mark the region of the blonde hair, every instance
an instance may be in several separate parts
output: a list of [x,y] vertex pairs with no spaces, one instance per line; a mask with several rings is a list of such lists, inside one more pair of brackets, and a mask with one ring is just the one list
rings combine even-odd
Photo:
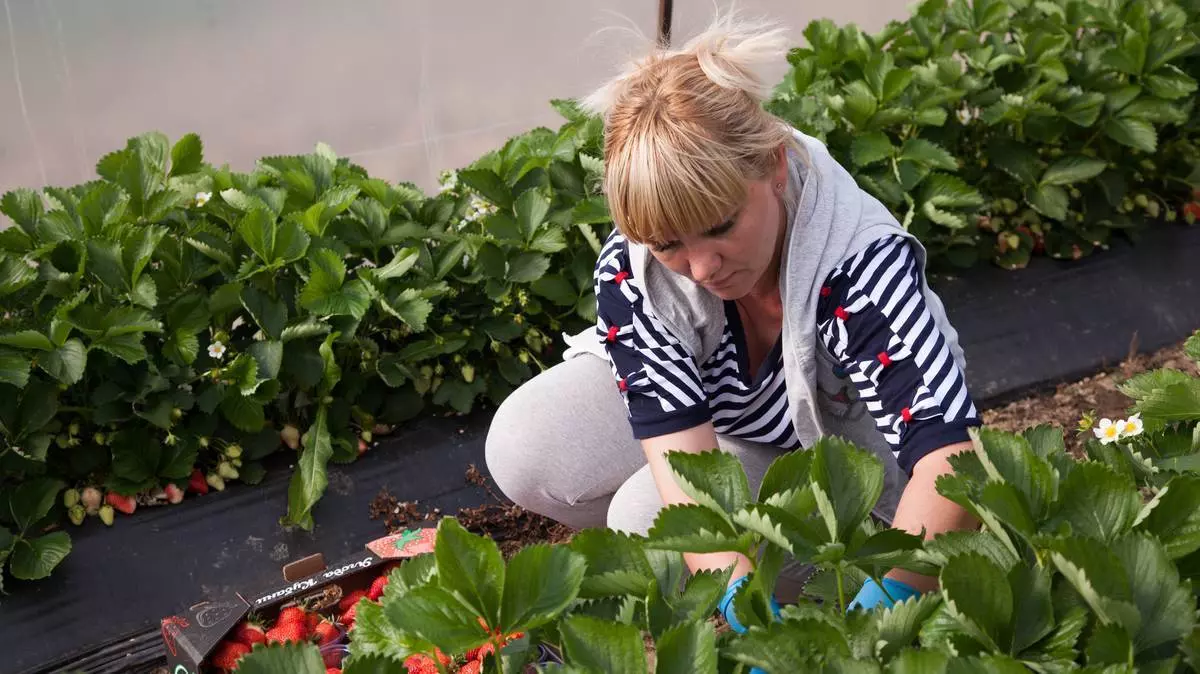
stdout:
[[771,90],[760,73],[763,67],[781,63],[789,46],[783,29],[768,22],[745,22],[731,13],[717,16],[709,28],[677,50],[655,47],[649,55],[628,65],[627,69],[584,100],[584,104],[604,118],[605,189],[615,224],[628,239],[641,243],[670,240],[705,230],[727,218],[746,199],[747,181],[764,179],[776,165],[779,147],[795,145],[790,126],[761,107]]

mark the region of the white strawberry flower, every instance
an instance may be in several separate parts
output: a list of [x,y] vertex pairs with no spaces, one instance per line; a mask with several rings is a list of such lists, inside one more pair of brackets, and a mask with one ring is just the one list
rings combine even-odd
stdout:
[[1137,413],[1124,422],[1121,434],[1122,439],[1134,437],[1141,434],[1144,430],[1144,426],[1143,422],[1140,418],[1140,413]]
[[203,207],[210,200],[212,196],[212,192],[198,192],[195,196],[195,202],[198,207]]
[[972,112],[968,106],[965,105],[957,111],[956,115],[961,124],[965,126],[971,122],[973,118]]
[[1093,430],[1096,437],[1100,440],[1103,445],[1111,444],[1119,439],[1123,426],[1123,422],[1119,425],[1111,419],[1103,418]]
[[215,341],[208,346],[208,354],[211,358],[219,360],[221,359],[227,350],[225,345],[219,341]]

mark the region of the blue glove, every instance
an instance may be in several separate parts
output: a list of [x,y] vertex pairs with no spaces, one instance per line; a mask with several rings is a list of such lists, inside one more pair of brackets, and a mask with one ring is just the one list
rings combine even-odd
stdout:
[[[746,633],[747,629],[736,617],[734,609],[734,598],[740,588],[749,580],[747,576],[742,576],[729,586],[719,603],[718,607],[731,629],[740,634]],[[772,596],[770,603],[771,609],[777,619],[780,615],[780,608]],[[766,674],[765,670],[755,667],[750,670],[749,674]]]
[[[921,592],[905,583],[889,578],[883,578],[883,589],[872,578],[866,581],[854,599],[847,608],[848,611],[857,608],[869,610],[882,606],[890,608],[895,602],[901,602],[911,597],[921,594]],[[887,594],[883,593],[886,587]],[[888,599],[889,594],[892,599]]]
[[[739,589],[750,580],[747,576],[742,576],[731,584],[726,591],[719,603],[718,607],[731,629],[740,634],[746,632],[747,628],[739,622],[735,614],[734,607],[734,597]],[[777,619],[780,615],[780,608],[773,596],[770,603],[773,614]]]

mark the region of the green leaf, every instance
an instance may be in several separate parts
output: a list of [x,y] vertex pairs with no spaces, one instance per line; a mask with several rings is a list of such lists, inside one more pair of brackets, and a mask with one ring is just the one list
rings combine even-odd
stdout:
[[1159,98],[1170,100],[1176,100],[1188,97],[1197,91],[1197,81],[1192,77],[1175,66],[1169,66],[1143,78],[1143,81],[1150,93]]
[[291,674],[325,674],[325,667],[320,652],[314,643],[273,643],[256,647],[251,653],[244,655],[238,664],[237,671],[241,674],[278,674],[284,672]]
[[1145,66],[1145,72],[1153,72],[1173,61],[1194,51],[1200,41],[1194,34],[1188,32],[1164,30],[1157,33],[1151,38],[1151,42],[1148,48]]
[[237,428],[246,432],[256,432],[262,429],[265,422],[265,410],[263,404],[252,398],[246,397],[235,390],[230,390],[220,402],[220,410],[227,420]]
[[44,211],[41,197],[31,189],[21,188],[5,193],[0,199],[0,213],[4,213],[28,235],[33,236],[35,232],[35,228]]
[[814,446],[811,468],[811,479],[830,499],[837,524],[837,541],[846,542],[877,503],[883,488],[883,467],[874,455],[836,437],[824,437]]
[[693,504],[667,506],[660,510],[648,535],[652,547],[683,552],[719,552],[740,549],[738,533],[723,516],[704,506]]
[[447,247],[441,248],[436,262],[434,274],[436,278],[440,280],[450,273],[457,266],[461,263],[468,250],[468,243],[464,240],[457,240]]
[[531,290],[538,295],[550,300],[559,306],[574,306],[578,300],[580,294],[569,281],[560,275],[548,275],[540,278],[532,283]]
[[14,578],[25,580],[38,580],[48,577],[57,566],[71,551],[71,538],[66,532],[57,531],[33,539],[25,538],[19,539],[13,547],[9,561],[9,571]]
[[25,330],[0,336],[0,345],[13,347],[23,349],[31,349],[45,351],[52,351],[55,347],[51,340],[40,332],[33,330]]
[[1149,153],[1155,152],[1157,148],[1157,134],[1152,124],[1143,120],[1131,118],[1112,118],[1105,123],[1105,130],[1108,136],[1118,142],[1133,148]]
[[1192,632],[1196,624],[1196,602],[1189,583],[1181,583],[1178,571],[1161,545],[1153,537],[1143,534],[1133,534],[1117,541],[1111,548],[1122,564],[1131,582],[1132,598],[1141,616],[1141,624],[1134,637],[1136,648],[1141,651],[1183,638]]
[[181,137],[171,149],[171,165],[170,176],[176,176],[198,172],[202,168],[203,158],[203,146],[200,137],[192,132]]
[[1033,646],[1052,633],[1055,626],[1054,608],[1051,593],[1051,570],[1041,566],[1016,565],[1008,571],[1008,583],[1011,588],[1014,603],[1011,648],[1006,648],[1009,652],[1020,653]]
[[1058,160],[1047,169],[1040,180],[1042,185],[1068,185],[1088,180],[1100,174],[1105,170],[1107,163],[1101,159],[1082,156],[1070,156]]
[[1128,75],[1141,75],[1146,64],[1146,54],[1147,44],[1145,38],[1139,33],[1129,30],[1121,44],[1113,47],[1103,54],[1101,58],[1101,63]]
[[391,261],[374,271],[374,277],[382,281],[399,278],[403,276],[416,265],[419,260],[419,249],[415,247],[407,247],[397,251]]
[[878,108],[878,101],[865,82],[861,80],[856,80],[849,83],[844,89],[842,112],[846,118],[855,128],[864,130],[867,123],[874,114]]
[[882,132],[876,131],[855,136],[851,146],[851,157],[854,165],[860,167],[869,165],[892,156],[895,149],[887,135]]
[[87,358],[87,349],[79,339],[72,338],[68,340],[60,347],[43,356],[38,362],[38,366],[63,384],[72,385],[77,383],[81,380],[86,368]]
[[892,659],[902,650],[912,645],[916,640],[923,625],[942,604],[941,595],[937,593],[926,593],[911,598],[878,612],[878,638],[875,644],[874,655],[885,662]]
[[157,304],[158,300],[157,295],[157,287],[152,277],[146,275],[139,277],[130,294],[130,298],[132,303],[148,308],[154,308]]
[[570,549],[582,555],[587,562],[579,593],[581,598],[590,599],[625,595],[644,596],[649,585],[655,578],[645,552],[638,541],[614,529],[584,529],[575,535],[569,544]]
[[31,360],[24,354],[14,350],[0,349],[0,383],[9,384],[18,388],[23,388],[28,384],[31,365]]
[[727,644],[721,654],[748,665],[759,667],[769,672],[821,671],[818,660],[850,659],[850,650],[845,636],[838,627],[824,619],[806,617],[801,619],[790,619],[786,622],[773,624],[766,630],[754,630]]
[[300,303],[303,308],[321,315],[348,315],[361,319],[370,306],[370,296],[362,282],[358,280],[345,283],[346,269],[345,264],[336,252],[328,249],[318,249],[309,256],[310,268],[310,275],[300,294]]
[[[145,430],[136,426],[131,430],[124,430],[114,433],[110,442],[112,458],[112,467],[114,475],[130,483],[145,483],[156,477],[162,454],[162,445]],[[165,411],[169,422],[170,403],[165,401]]]
[[1184,350],[1185,354],[1199,365],[1200,365],[1200,331],[1197,331],[1188,339],[1184,342]]
[[1062,482],[1058,499],[1060,511],[1057,516],[1070,524],[1074,532],[1107,542],[1111,542],[1131,528],[1141,507],[1141,499],[1135,486],[1129,479],[1103,464],[1092,462],[1085,462],[1075,466]]
[[549,200],[533,188],[524,192],[517,198],[515,206],[518,223],[527,240],[531,238],[544,222],[550,206]]
[[505,587],[505,566],[498,547],[493,540],[470,533],[452,518],[444,518],[438,526],[438,542],[434,552],[437,562],[439,579],[443,587],[457,596],[479,616],[483,617],[489,625],[497,625],[500,615],[502,592]]
[[11,520],[16,527],[19,534],[25,534],[49,514],[65,484],[59,480],[43,477],[28,480],[13,488],[7,501],[9,512],[5,513],[2,519],[6,521]]
[[1135,526],[1158,537],[1171,559],[1178,559],[1200,548],[1200,476],[1188,474],[1173,477],[1140,512]]
[[1131,603],[1132,593],[1128,576],[1112,550],[1099,540],[1085,537],[1071,537],[1060,542],[1051,557],[1059,571],[1073,587],[1102,622],[1109,623],[1116,622],[1127,628],[1136,629],[1141,621],[1137,608]]
[[1009,569],[1018,563],[1019,559],[997,538],[985,532],[951,531],[938,534],[932,539],[925,542],[925,551],[937,564],[944,565],[950,558],[970,552],[981,554],[1003,569]]
[[1155,389],[1138,401],[1138,409],[1145,417],[1159,419],[1166,421],[1187,421],[1200,419],[1200,379],[1191,379],[1185,382],[1174,384],[1162,389]]
[[656,642],[656,674],[716,674],[718,670],[716,640],[713,628],[708,623],[701,621],[692,621],[669,628]]
[[280,339],[286,343],[294,340],[326,335],[331,331],[331,327],[327,323],[323,323],[313,319],[306,320],[289,326],[282,331]]
[[975,208],[983,205],[983,199],[979,192],[955,176],[939,173],[932,173],[925,182],[923,200],[940,207],[965,208]]
[[1192,379],[1189,374],[1173,368],[1162,368],[1155,370],[1136,374],[1118,386],[1119,391],[1139,402],[1155,393],[1176,385],[1185,385]]
[[513,197],[511,189],[500,176],[490,169],[467,169],[458,171],[458,177],[461,182],[500,208],[507,210],[513,206]]
[[521,253],[509,261],[508,280],[515,283],[531,283],[541,278],[550,267],[550,257],[535,253]]
[[323,405],[319,407],[313,423],[302,437],[302,449],[288,490],[288,512],[284,519],[284,525],[295,525],[305,530],[311,530],[314,522],[310,511],[320,499],[326,489],[328,482],[326,469],[329,461],[333,454],[332,442],[328,425],[328,408]]
[[1027,198],[1035,210],[1048,217],[1061,221],[1066,220],[1070,199],[1066,190],[1059,186],[1043,184],[1034,189],[1027,191]]
[[612,217],[606,201],[603,197],[593,196],[578,202],[571,211],[571,221],[577,225],[604,224],[612,222]]
[[416,635],[437,646],[446,653],[460,653],[483,642],[488,636],[478,623],[478,617],[473,608],[466,606],[451,591],[436,585],[426,585],[411,590],[386,603],[383,609],[388,621],[403,632]]
[[287,306],[284,302],[272,299],[268,294],[253,286],[247,286],[242,290],[241,297],[242,304],[269,339],[279,340],[286,325],[288,316]]
[[1091,127],[1099,117],[1106,100],[1103,94],[1096,92],[1079,93],[1071,98],[1060,110],[1061,114],[1072,123],[1082,127]]
[[666,456],[679,487],[689,496],[700,504],[719,512],[730,514],[744,506],[750,499],[749,485],[741,461],[734,455],[718,449],[699,453],[668,452]]
[[779,456],[772,461],[766,472],[760,485],[757,497],[760,503],[770,503],[773,497],[804,488],[808,483],[812,454],[805,451],[793,451]]
[[426,330],[427,320],[433,309],[433,303],[421,295],[421,291],[410,288],[403,291],[393,298],[380,298],[380,304],[385,311],[404,322],[416,332]]
[[[400,667],[400,674],[407,674],[407,668],[403,667],[403,659],[415,653],[433,651],[433,645],[417,636],[404,631],[389,621],[386,615],[390,606],[398,602],[401,595],[398,585],[393,588],[396,571],[390,577],[388,588],[380,603],[361,600],[357,605],[353,630],[354,658],[356,662],[365,657],[377,657],[394,658],[393,662]],[[407,567],[410,563],[406,562],[401,568]],[[410,588],[404,587],[405,593]]]
[[565,547],[544,545],[531,545],[517,552],[509,562],[505,575],[499,623],[505,631],[528,631],[539,627],[557,618],[578,596],[585,572],[586,564],[585,557]]
[[644,645],[640,631],[635,626],[615,623],[583,615],[571,615],[560,624],[560,633],[568,661],[589,671],[602,672],[646,672],[647,668]]
[[[380,655],[362,655],[361,653],[352,659],[347,659],[341,669],[342,674],[407,674],[408,670],[400,660]],[[356,638],[354,642],[358,643],[358,635],[364,631],[360,626],[363,620],[356,613],[355,626]]]
[[900,157],[935,168],[953,171],[958,169],[958,162],[951,153],[935,143],[919,138],[914,138],[907,141],[901,150]]
[[990,649],[995,649],[997,645],[1006,641],[1014,609],[1014,598],[1005,572],[984,556],[972,553],[951,558],[941,572],[939,579],[943,595],[952,614],[961,619],[965,618],[979,627],[991,642],[983,645]]

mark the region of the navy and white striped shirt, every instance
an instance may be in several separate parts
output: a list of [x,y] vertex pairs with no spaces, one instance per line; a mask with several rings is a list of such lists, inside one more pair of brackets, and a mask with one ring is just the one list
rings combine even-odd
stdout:
[[[817,332],[823,345],[841,366],[836,371],[848,377],[907,474],[920,458],[936,449],[968,439],[967,428],[980,423],[962,373],[926,307],[911,245],[901,236],[882,238],[836,268],[825,281],[818,306]],[[643,439],[685,430],[711,421],[717,433],[793,450],[801,447],[789,417],[782,361],[782,343],[778,340],[751,380],[740,317],[734,302],[726,302],[726,328],[716,352],[702,364],[654,316],[645,311],[640,280],[631,275],[627,240],[614,230],[600,254],[595,277],[598,312],[597,334],[606,347],[616,380],[625,400],[634,436]]]

